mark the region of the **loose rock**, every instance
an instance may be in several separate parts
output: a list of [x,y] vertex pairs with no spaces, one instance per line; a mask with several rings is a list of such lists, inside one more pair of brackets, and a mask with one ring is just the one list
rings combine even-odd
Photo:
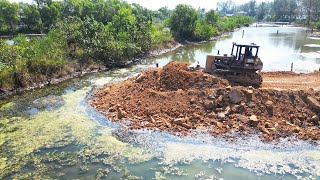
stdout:
[[211,110],[215,108],[216,106],[215,102],[211,101],[207,101],[204,103],[204,107],[208,110]]
[[319,115],[320,110],[319,95],[319,91],[315,90],[311,91],[302,91],[263,89],[257,89],[239,86],[235,87],[231,87],[227,80],[208,74],[201,72],[192,72],[187,70],[189,64],[172,62],[162,68],[149,69],[143,72],[137,77],[130,78],[122,82],[115,84],[109,84],[95,91],[93,98],[89,100],[89,103],[106,116],[113,121],[127,125],[127,120],[130,120],[129,129],[153,128],[171,132],[181,132],[181,134],[186,134],[199,126],[204,128],[211,134],[215,136],[222,136],[227,137],[226,134],[230,132],[237,132],[243,134],[248,134],[260,131],[263,135],[261,136],[262,140],[271,141],[287,137],[293,135],[306,140],[314,140],[320,137]]
[[236,118],[243,123],[248,123],[249,122],[249,118],[245,116],[240,114],[236,114]]
[[184,123],[185,119],[183,118],[178,118],[174,120],[173,123],[178,125],[182,125]]
[[307,98],[307,102],[308,102],[310,106],[318,112],[320,112],[320,104],[315,98],[308,96]]
[[241,92],[236,89],[231,90],[228,95],[228,96],[230,100],[233,104],[236,104],[242,101],[242,96]]

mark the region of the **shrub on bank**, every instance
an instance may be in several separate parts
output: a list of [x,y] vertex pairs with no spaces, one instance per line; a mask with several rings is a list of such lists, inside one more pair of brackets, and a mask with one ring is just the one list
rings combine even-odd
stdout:
[[153,48],[158,48],[171,41],[172,41],[172,35],[169,28],[157,27],[153,25],[151,31],[152,47]]
[[212,37],[217,34],[217,30],[214,28],[209,24],[207,22],[205,18],[202,18],[198,20],[197,19],[196,26],[194,33],[195,39],[200,40],[207,40],[211,38]]
[[310,24],[312,28],[314,28],[320,30],[320,21],[316,22],[311,22],[311,24]]
[[28,42],[26,36],[20,35],[13,40],[15,44],[11,45],[6,44],[2,41],[0,44],[0,62],[2,69],[0,73],[0,87],[4,86],[8,88],[19,88],[29,86],[30,84],[37,83],[37,80],[43,79],[50,83],[53,77],[59,69],[63,67],[67,63],[66,52],[66,43],[64,39],[60,33],[56,31],[51,31],[48,35],[40,39],[36,38],[31,38]]
[[316,23],[316,28],[320,30],[320,21]]

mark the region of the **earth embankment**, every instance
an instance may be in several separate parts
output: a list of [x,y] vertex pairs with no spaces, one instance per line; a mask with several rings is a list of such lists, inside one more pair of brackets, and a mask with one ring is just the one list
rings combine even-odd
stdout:
[[320,111],[320,93],[317,89],[320,85],[320,73],[314,73],[302,75],[284,72],[268,73],[262,73],[264,81],[261,88],[256,89],[251,87],[231,86],[228,81],[219,77],[201,72],[195,72],[186,70],[189,64],[172,62],[162,68],[155,68],[147,70],[134,77],[119,83],[106,85],[95,91],[93,98],[89,100],[90,104],[111,120],[126,124],[130,129],[157,129],[181,135],[185,135],[196,129],[207,132],[214,136],[227,136],[231,133],[242,135],[258,133],[262,140],[270,141],[291,136],[296,136],[301,139],[316,141],[320,139],[319,115]]

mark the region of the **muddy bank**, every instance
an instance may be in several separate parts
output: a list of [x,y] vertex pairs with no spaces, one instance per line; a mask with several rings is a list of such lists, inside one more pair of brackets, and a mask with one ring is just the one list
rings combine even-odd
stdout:
[[[94,96],[89,103],[111,120],[125,124],[129,122],[128,127],[132,129],[140,129],[144,128],[153,129],[158,129],[181,135],[185,135],[189,133],[194,129],[206,131],[215,136],[223,136],[229,133],[236,132],[237,134],[244,135],[252,133],[259,133],[262,140],[270,141],[290,136],[296,136],[302,139],[316,141],[320,139],[319,119],[320,105],[320,92],[313,90],[296,91],[290,90],[254,89],[249,87],[240,87],[242,86],[231,87],[227,81],[218,77],[200,72],[191,72],[186,70],[188,63],[178,63],[172,62],[161,69],[157,68],[147,70],[141,73],[137,76],[117,84],[109,84],[95,91]],[[236,138],[227,136],[231,140]]]
[[0,87],[0,100],[2,100],[10,97],[14,95],[28,91],[34,90],[40,88],[42,88],[46,86],[58,84],[67,80],[78,77],[106,70],[106,67],[102,65],[91,65],[81,71],[76,67],[78,65],[70,65],[70,67],[65,68],[68,70],[64,70],[58,73],[59,74],[54,74],[52,78],[51,78],[49,82],[45,75],[34,77],[30,77],[25,81],[22,82],[22,87],[18,88],[10,87]]
[[148,54],[145,57],[145,58],[158,56],[166,53],[171,52],[179,48],[180,47],[184,46],[183,45],[175,41],[171,41],[162,46],[158,48],[150,50]]

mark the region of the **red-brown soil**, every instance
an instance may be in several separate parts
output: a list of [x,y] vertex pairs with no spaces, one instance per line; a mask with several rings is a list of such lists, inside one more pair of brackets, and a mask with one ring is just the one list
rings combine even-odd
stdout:
[[316,72],[304,74],[303,73],[299,74],[298,74],[291,72],[264,72],[263,74],[262,72],[263,80],[262,88],[275,89],[281,89],[302,90],[307,90],[311,88],[318,90],[320,90],[320,72]]
[[[180,63],[172,62],[162,68],[156,68],[147,70],[141,73],[137,76],[116,84],[108,84],[101,88],[96,90],[93,98],[88,102],[111,120],[121,122],[130,121],[129,128],[134,129],[148,128],[149,129],[158,129],[180,134],[186,135],[193,129],[205,130],[214,136],[225,135],[230,132],[237,132],[238,134],[259,133],[262,140],[270,141],[289,136],[294,135],[302,139],[316,141],[320,139],[320,127],[318,115],[320,111],[320,94],[317,90],[302,88],[305,90],[274,90],[279,87],[268,81],[262,85],[262,89],[256,89],[241,86],[231,87],[227,81],[216,76],[200,72],[193,72],[186,70],[189,64],[185,63]],[[276,74],[264,73],[263,78],[266,76],[270,79],[277,76]],[[286,77],[296,75],[286,73]],[[320,76],[316,72],[313,76]]]

